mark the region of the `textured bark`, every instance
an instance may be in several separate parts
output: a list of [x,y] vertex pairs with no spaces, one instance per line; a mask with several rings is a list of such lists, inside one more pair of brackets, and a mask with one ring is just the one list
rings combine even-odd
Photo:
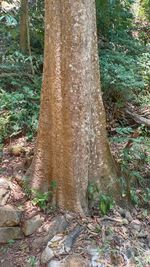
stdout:
[[95,0],[46,0],[45,42],[45,53],[44,68],[39,127],[35,155],[32,167],[32,187],[37,188],[43,191],[47,191],[52,180],[56,180],[57,186],[55,200],[58,206],[69,210],[78,211],[87,210],[87,188],[89,182],[95,182],[103,192],[113,191],[116,196],[117,191],[116,182],[116,172],[110,152],[106,132],[106,127],[105,114],[102,101],[100,89],[99,64],[98,59],[96,29],[95,4]]
[[27,31],[28,23],[28,0],[21,0],[21,6],[20,23],[20,49],[23,54],[26,54],[28,49]]

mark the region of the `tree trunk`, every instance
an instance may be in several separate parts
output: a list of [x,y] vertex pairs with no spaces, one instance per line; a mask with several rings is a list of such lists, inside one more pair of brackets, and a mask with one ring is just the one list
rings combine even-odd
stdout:
[[27,35],[28,25],[28,0],[21,0],[21,5],[20,22],[20,49],[23,54],[26,54],[28,50],[28,39]]
[[101,191],[111,193],[116,196],[119,195],[116,180],[117,176],[107,140],[105,114],[100,89],[99,64],[97,46],[96,27],[95,4],[95,0],[63,0],[46,0],[45,13],[45,45],[44,68],[40,116],[38,134],[35,154],[32,166],[32,187],[44,191],[48,191],[51,181],[55,179],[57,186],[55,200],[57,205],[62,208],[74,211],[87,211],[87,187],[90,182],[97,184]]

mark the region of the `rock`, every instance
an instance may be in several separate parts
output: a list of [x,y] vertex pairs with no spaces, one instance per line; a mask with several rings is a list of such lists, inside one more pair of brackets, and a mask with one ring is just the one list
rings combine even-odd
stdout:
[[88,254],[91,256],[91,267],[103,267],[105,266],[101,263],[100,259],[99,250],[98,252],[98,247],[89,245],[87,248],[87,250]]
[[2,206],[6,204],[8,199],[10,195],[10,189],[11,191],[10,184],[6,179],[1,178],[0,181],[0,206]]
[[40,246],[46,245],[46,243],[50,240],[57,234],[62,232],[66,229],[69,224],[68,220],[67,222],[64,216],[60,215],[58,216],[51,222],[49,227],[46,232],[46,235],[35,239],[32,244],[32,246],[34,249],[39,247]]
[[37,215],[28,220],[23,223],[23,225],[22,230],[26,237],[27,236],[28,236],[35,232],[42,224],[44,220],[44,218],[43,218],[39,215]]
[[136,231],[139,232],[140,231],[142,227],[142,223],[138,220],[133,220],[130,225],[131,229]]
[[90,245],[87,247],[87,251],[90,256],[98,256],[99,254],[98,248],[99,247]]
[[62,267],[90,267],[90,265],[86,259],[81,256],[77,255],[71,255],[71,257],[70,255],[64,263],[64,266]]
[[134,254],[132,248],[127,248],[126,253],[127,258],[130,259],[134,257]]
[[142,230],[138,233],[138,237],[141,238],[147,238],[148,234],[148,232],[143,230]]
[[19,225],[21,217],[21,212],[17,210],[12,206],[11,205],[7,205],[5,206],[1,206],[0,209],[0,227],[10,226],[14,226]]
[[48,267],[64,267],[64,263],[61,261],[53,260],[49,262],[47,266]]
[[121,216],[125,218],[125,211],[126,213],[125,209],[124,209],[120,207],[119,206],[118,210]]
[[80,234],[84,228],[81,226],[76,226],[66,237],[63,233],[55,235],[48,243],[46,247],[41,256],[41,262],[42,264],[46,263],[51,260],[54,256],[55,255],[60,256],[67,252],[68,253],[71,249],[73,245],[77,238]]
[[125,217],[129,222],[133,221],[133,219],[130,212],[128,211],[125,212]]
[[57,234],[59,235],[54,236],[48,243],[46,247],[41,256],[41,263],[44,263],[42,264],[49,262],[54,256],[55,255],[60,255],[64,253],[65,253],[64,246],[63,244],[64,238],[62,234]]
[[127,219],[130,223],[133,219],[130,212],[128,210],[121,208],[119,208],[119,212],[122,217]]
[[41,263],[44,264],[49,262],[55,255],[53,251],[49,246],[49,242],[46,247],[41,256]]
[[122,218],[122,224],[124,225],[128,225],[129,224],[128,220],[124,218],[123,220]]
[[48,263],[47,267],[90,267],[90,266],[89,262],[82,257],[83,256],[76,255],[72,255],[68,257],[67,258],[66,260],[56,261],[58,260],[53,260]]
[[9,240],[22,239],[23,236],[21,231],[20,227],[1,227],[0,230],[0,243],[7,243]]

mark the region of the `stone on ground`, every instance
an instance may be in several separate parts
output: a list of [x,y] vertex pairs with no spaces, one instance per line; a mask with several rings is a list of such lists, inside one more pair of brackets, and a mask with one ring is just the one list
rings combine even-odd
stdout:
[[48,241],[52,239],[56,234],[61,233],[66,229],[69,224],[69,223],[64,216],[60,215],[56,217],[50,224],[50,225],[46,231],[46,233],[41,237],[36,238],[33,242],[32,244],[32,248],[34,248],[34,249],[39,247],[40,246],[46,245]]
[[23,223],[23,227],[22,229],[26,237],[27,236],[28,236],[35,232],[42,224],[44,219],[39,215],[37,215],[27,220]]
[[55,255],[60,255],[65,253],[64,245],[64,241],[65,237],[61,234],[57,234],[59,235],[54,236],[48,243],[41,256],[41,263],[44,263],[42,264],[49,262],[54,256]]
[[101,263],[99,252],[98,248],[99,247],[90,245],[87,247],[87,251],[90,256],[91,260],[91,267],[104,267],[103,263]]
[[53,251],[49,246],[49,244],[47,244],[47,245],[43,252],[41,256],[41,263],[44,264],[49,262],[55,255]]
[[8,243],[9,240],[13,240],[18,239],[24,238],[23,237],[20,227],[1,227],[0,230],[0,243]]
[[67,257],[66,260],[56,261],[58,260],[53,260],[48,263],[47,267],[90,267],[90,266],[89,262],[82,257],[83,256],[75,255],[71,255]]
[[10,184],[6,179],[1,178],[0,181],[0,206],[2,206],[6,204],[10,195],[10,189],[11,191]]
[[9,205],[4,205],[6,206],[1,206],[0,209],[0,227],[10,226],[14,226],[19,225],[21,218],[21,212],[15,209],[13,206]]
[[90,266],[89,262],[82,257],[83,256],[72,255],[70,256],[69,256],[65,263],[64,267],[90,267]]
[[58,234],[53,237],[48,243],[46,247],[41,256],[41,261],[43,264],[46,263],[51,260],[54,256],[55,255],[60,256],[66,253],[69,253],[72,247],[78,236],[79,236],[83,229],[83,227],[79,226],[78,226],[74,228],[67,236],[62,234]]
[[57,260],[53,260],[49,262],[47,266],[48,267],[64,267],[64,263],[63,263],[60,261]]

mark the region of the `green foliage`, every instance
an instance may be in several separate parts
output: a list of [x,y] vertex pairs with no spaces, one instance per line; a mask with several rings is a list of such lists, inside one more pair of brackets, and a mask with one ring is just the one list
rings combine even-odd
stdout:
[[[32,56],[26,56],[20,53],[19,48],[19,34],[20,28],[19,24],[20,16],[20,9],[18,8],[1,12],[0,20],[1,24],[0,35],[3,37],[0,43],[1,55],[0,77],[1,81],[0,96],[1,101],[0,110],[0,145],[7,137],[12,137],[21,133],[26,134],[30,140],[35,134],[37,129],[39,109],[40,92],[41,84],[41,74],[43,66],[43,48],[44,22],[43,18],[44,14],[44,1],[39,1],[39,0],[29,4],[29,24],[31,39],[31,44]],[[32,61],[35,74],[35,76],[32,75],[31,61]]]
[[51,196],[51,192],[46,192],[42,193],[37,191],[38,190],[32,190],[32,191],[34,195],[34,199],[33,197],[32,203],[33,205],[37,205],[43,210],[45,210],[48,201]]
[[[150,191],[146,189],[147,185],[147,180],[146,175],[144,178],[145,168],[146,164],[149,159],[148,156],[148,152],[147,148],[150,141],[149,140],[148,132],[144,125],[135,130],[140,134],[134,139],[134,130],[130,127],[120,127],[116,128],[117,135],[110,140],[116,143],[122,144],[123,149],[119,156],[120,160],[120,165],[121,175],[120,179],[122,191],[122,195],[125,196],[129,194],[131,199],[132,203],[136,205],[147,205],[150,200]],[[129,146],[126,144],[131,144]]]
[[15,51],[16,47],[18,47],[19,31],[19,20],[18,13],[14,8],[13,10],[7,11],[7,13],[1,11],[0,18],[1,27],[0,28],[1,43],[1,47],[0,47],[3,53],[2,54],[6,53],[10,53],[11,51]]
[[1,89],[0,92],[1,105],[0,108],[0,142],[1,142],[6,138],[9,136],[11,137],[18,134],[18,133],[23,132],[27,134],[29,138],[33,138],[32,137],[35,133],[37,129],[38,120],[39,106],[39,88],[36,87],[37,83],[39,83],[38,87],[40,87],[41,81],[34,80],[32,84],[24,85],[22,83],[22,88],[19,88],[20,86],[19,81],[18,81],[14,79],[12,82],[13,85],[18,87],[17,91],[9,92],[5,91]]
[[146,20],[147,18],[149,22],[150,20],[150,0],[142,0],[141,3],[141,14],[146,17]]
[[96,203],[98,203],[98,207],[101,214],[104,215],[105,215],[114,207],[115,203],[112,197],[107,195],[108,194],[105,194],[101,193],[98,187],[95,183],[90,183],[88,187],[88,198],[91,205],[92,202],[92,205]]
[[[36,1],[29,3],[29,30],[31,42],[31,50],[36,54],[42,54],[44,45],[44,1],[42,0],[36,0]],[[13,52],[11,51],[19,50],[20,20],[20,8],[15,8],[5,12],[1,12],[0,20],[1,24],[0,35],[4,37],[3,38],[7,40],[5,49],[7,53]]]
[[42,210],[46,210],[48,202],[50,202],[52,199],[53,194],[55,189],[56,189],[57,185],[56,186],[56,181],[52,181],[51,184],[49,191],[47,192],[42,193],[42,192],[35,190],[34,189],[30,191],[33,193],[34,197],[32,200],[32,204],[34,205],[38,205]]
[[8,242],[9,246],[12,246],[15,242],[15,240],[11,239],[9,239]]
[[0,18],[0,22],[1,21],[5,20],[5,25],[8,26],[16,26],[18,23],[16,19],[16,18],[9,14],[7,15],[6,13],[4,16],[3,14]]
[[31,4],[30,3],[29,10],[30,24],[30,29],[31,43],[32,51],[37,54],[41,54],[43,53],[44,45],[44,0],[36,0],[35,3]]
[[144,90],[149,87],[150,83],[150,57],[149,48],[145,48],[143,44],[138,41],[134,39],[128,34],[121,34],[116,37],[114,36],[108,48],[101,49],[100,54],[101,78],[102,86],[102,90],[104,91],[105,97],[111,99],[119,105],[123,105],[126,101],[130,100],[134,100],[138,101],[137,96],[140,92],[142,95]]
[[125,29],[128,29],[132,24],[133,15],[131,11],[131,7],[134,2],[134,0],[123,0],[125,1],[117,0],[96,0],[97,12],[97,19],[98,31],[99,31],[105,36],[108,38],[110,38],[111,32],[114,31]]
[[114,207],[115,203],[113,199],[109,196],[105,194],[100,194],[99,199],[99,205],[100,213],[101,211],[102,215],[105,215]]
[[[150,85],[150,48],[145,46],[149,34],[149,30],[145,30],[139,31],[138,27],[142,25],[135,25],[133,8],[134,0],[127,0],[123,1],[119,0],[96,0],[97,10],[97,24],[99,36],[100,52],[101,81],[105,99],[111,100],[119,106],[123,106],[126,101],[137,99],[137,95],[147,89]],[[145,12],[150,10],[150,0],[142,0],[142,6],[145,6]],[[139,38],[134,36],[134,31],[139,33]]]
[[35,256],[29,256],[27,262],[32,266],[30,267],[35,267],[36,265],[37,260]]

